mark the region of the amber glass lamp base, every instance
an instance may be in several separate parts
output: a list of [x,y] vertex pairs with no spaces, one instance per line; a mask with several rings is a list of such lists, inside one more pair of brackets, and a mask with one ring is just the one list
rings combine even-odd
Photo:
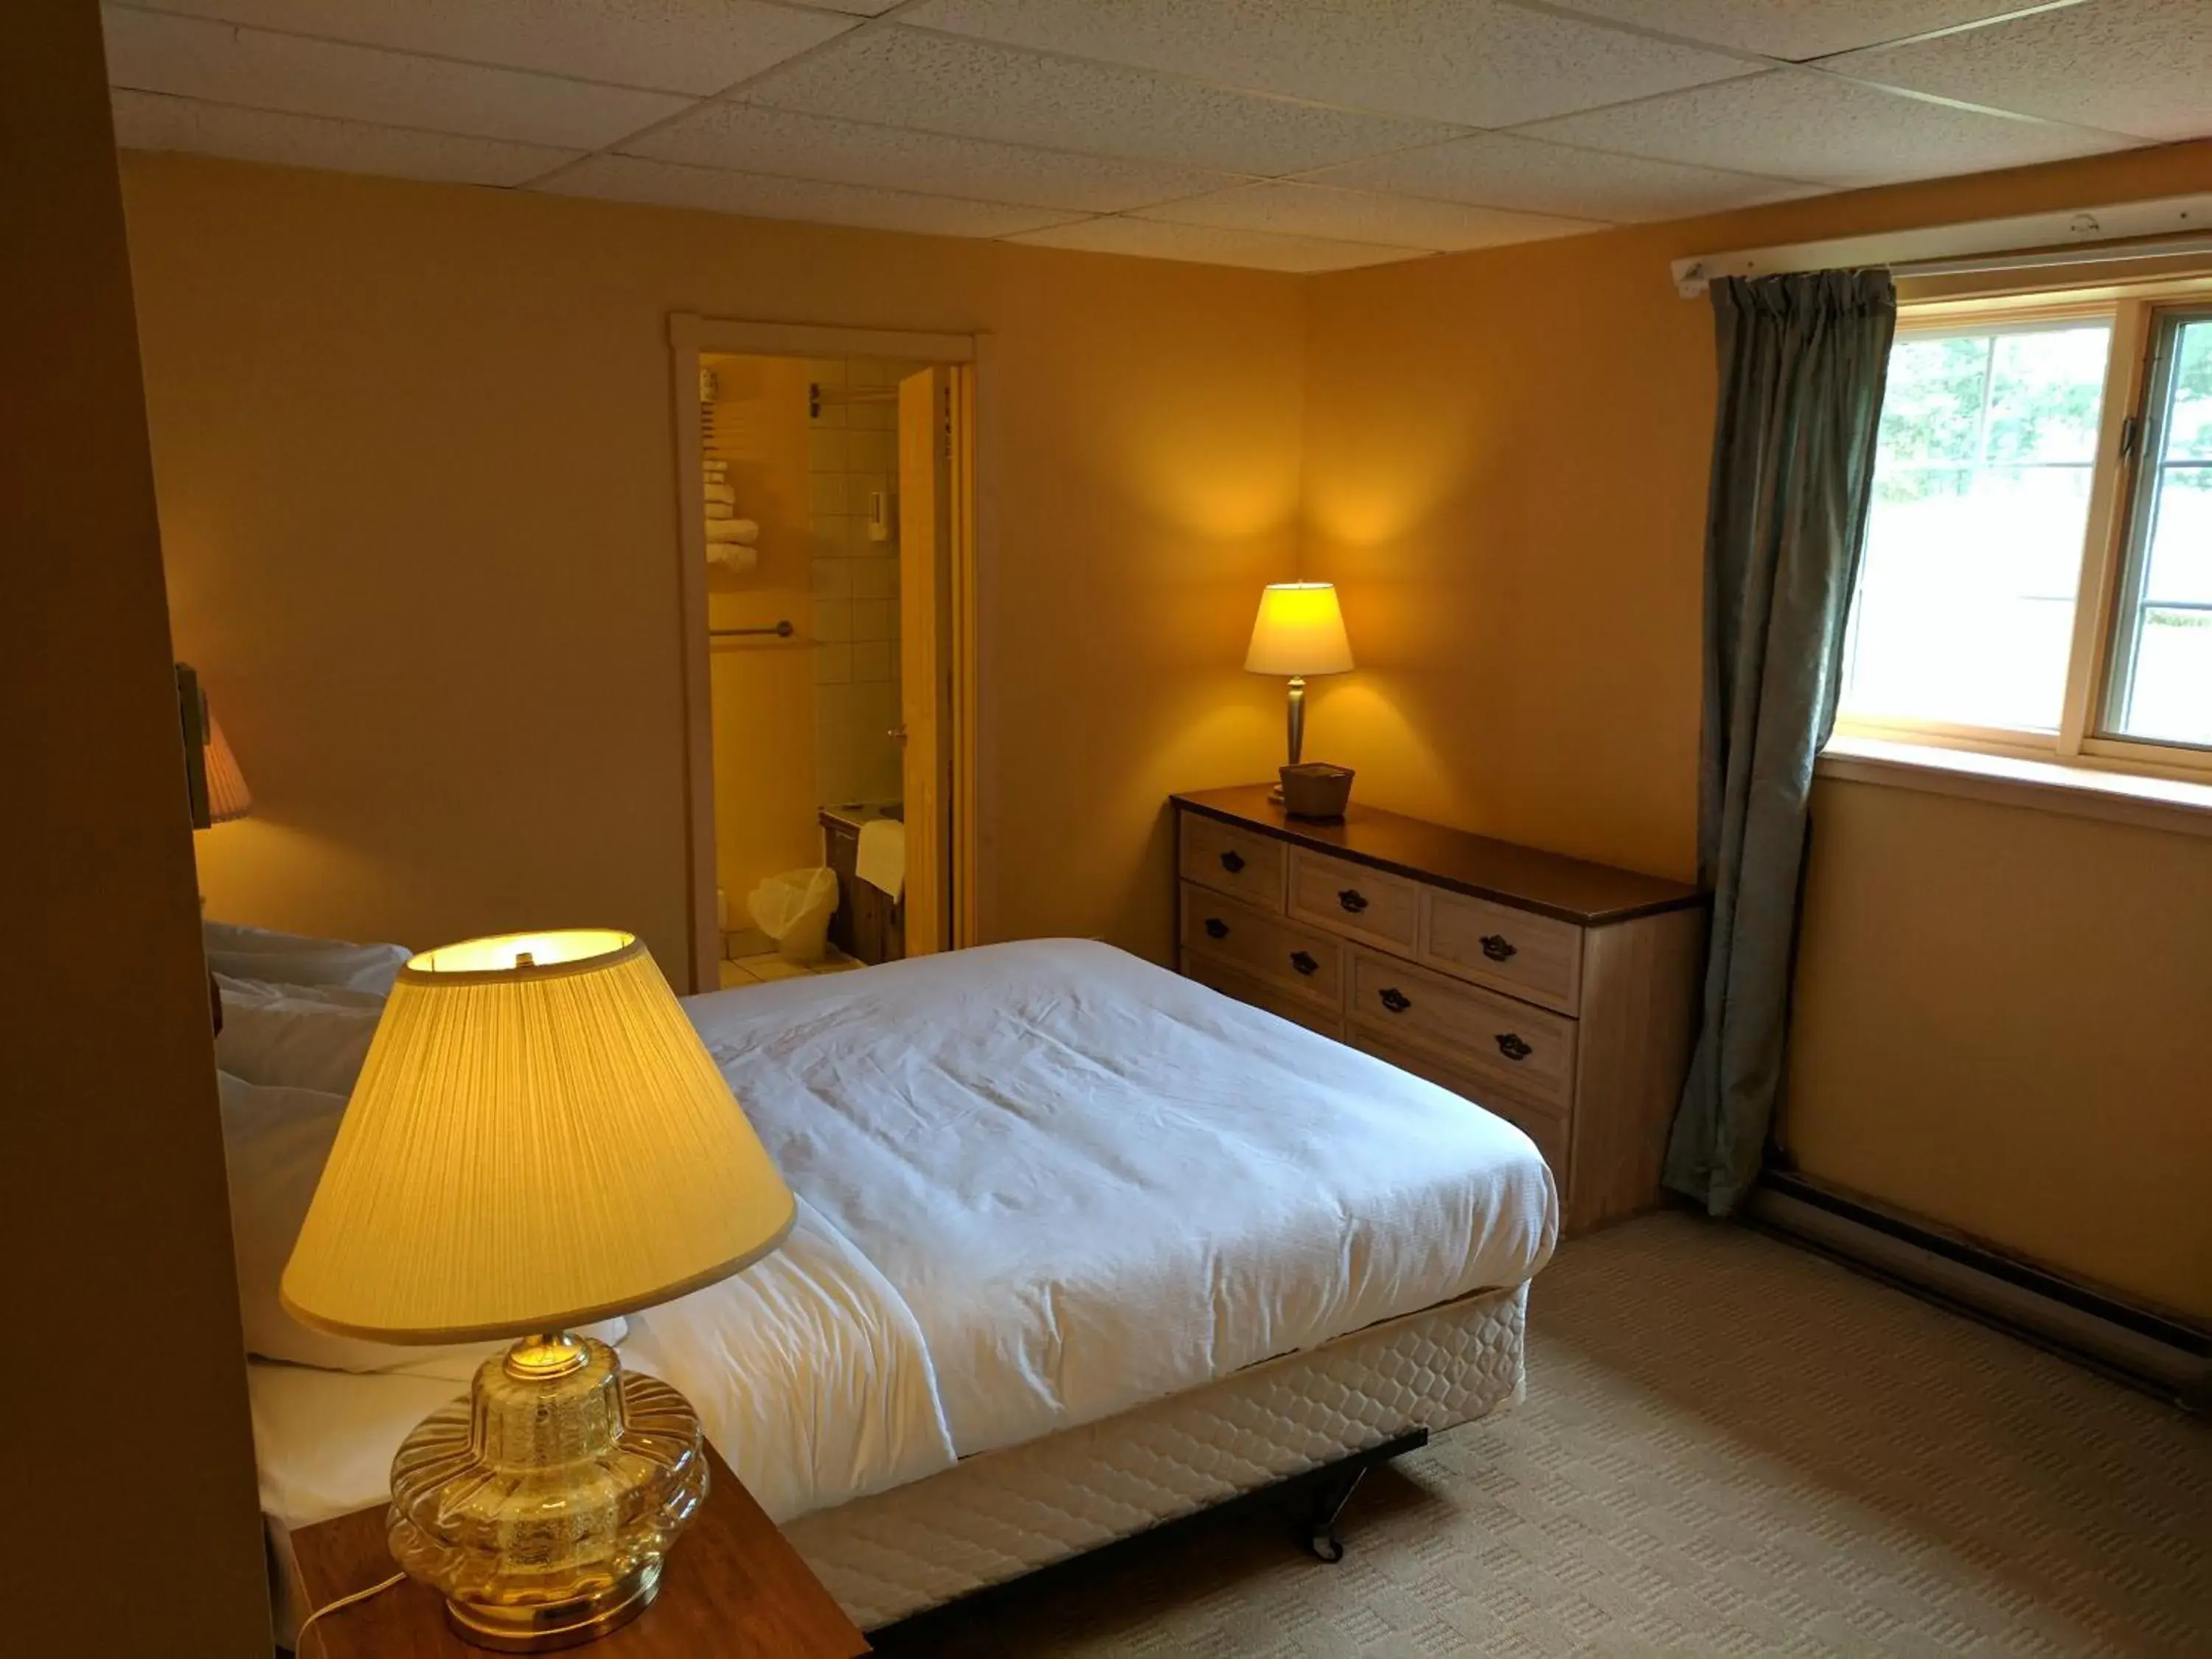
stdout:
[[653,1599],[669,1547],[704,1498],[708,1475],[700,1424],[688,1401],[659,1379],[623,1371],[613,1349],[592,1339],[561,1335],[526,1338],[477,1370],[470,1395],[434,1413],[410,1433],[394,1458],[387,1537],[398,1565],[445,1594],[447,1620],[467,1642],[499,1651],[545,1651],[587,1643],[636,1617]]

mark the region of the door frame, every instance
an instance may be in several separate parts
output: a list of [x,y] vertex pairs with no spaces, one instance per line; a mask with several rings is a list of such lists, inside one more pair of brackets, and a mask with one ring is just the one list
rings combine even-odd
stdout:
[[952,896],[949,921],[952,949],[991,939],[996,896],[988,880],[994,814],[986,727],[978,716],[990,680],[987,643],[978,623],[992,588],[997,543],[994,340],[988,333],[925,332],[710,318],[680,311],[669,315],[680,572],[678,586],[686,805],[685,866],[691,991],[710,991],[719,987],[710,650],[698,374],[702,355],[735,355],[799,358],[872,357],[949,365],[963,388],[953,445],[954,495],[950,562],[952,690],[951,827],[946,848]]

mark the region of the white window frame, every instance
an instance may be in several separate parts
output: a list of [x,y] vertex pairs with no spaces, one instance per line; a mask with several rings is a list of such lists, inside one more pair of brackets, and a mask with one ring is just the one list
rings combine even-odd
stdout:
[[2109,321],[2112,331],[2060,724],[2056,733],[1895,717],[1838,716],[1838,738],[1970,751],[2082,769],[2212,782],[2212,748],[2112,735],[2106,726],[2124,580],[2137,495],[2146,471],[2135,435],[2142,432],[2159,319],[2166,313],[2212,311],[2212,276],[2151,283],[2002,298],[1948,299],[1899,307],[1899,337],[2091,319]]

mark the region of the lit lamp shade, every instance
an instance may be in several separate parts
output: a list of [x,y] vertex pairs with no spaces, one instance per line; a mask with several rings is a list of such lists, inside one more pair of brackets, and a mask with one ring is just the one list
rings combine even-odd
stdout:
[[208,737],[203,750],[210,823],[227,822],[248,815],[254,806],[252,795],[220,723],[210,709],[208,718]]
[[1251,672],[1282,676],[1316,676],[1351,672],[1354,665],[1335,589],[1328,583],[1286,583],[1266,586],[1251,635],[1245,667]]
[[400,970],[282,1283],[284,1305],[306,1323],[336,1333],[399,1343],[437,1343],[560,1330],[671,1298],[733,1273],[777,1246],[793,1224],[794,1201],[641,942],[625,933],[580,930],[483,939],[420,954]]

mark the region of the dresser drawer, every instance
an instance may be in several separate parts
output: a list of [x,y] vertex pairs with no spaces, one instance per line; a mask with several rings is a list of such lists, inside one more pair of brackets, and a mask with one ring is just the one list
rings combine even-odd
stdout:
[[1421,960],[1455,975],[1470,979],[1571,1014],[1578,1009],[1583,938],[1582,927],[1528,911],[1443,890],[1425,890],[1429,914]]
[[1548,1112],[1564,1115],[1571,1104],[1577,1035],[1576,1023],[1529,1005],[1362,950],[1353,953],[1351,1018],[1355,1028],[1380,1034],[1386,1041],[1422,1048],[1459,1069],[1494,1080],[1520,1099]]
[[1329,1011],[1341,1011],[1346,945],[1326,932],[1286,921],[1280,917],[1188,883],[1182,887],[1182,939],[1186,962],[1202,957],[1256,977],[1272,988]]
[[1325,926],[1333,931],[1412,955],[1419,943],[1422,887],[1415,882],[1302,848],[1290,848],[1288,910],[1293,918]]
[[1278,989],[1243,970],[1196,951],[1186,952],[1183,970],[1187,976],[1227,995],[1340,1042],[1346,1033],[1340,1010],[1325,1009],[1298,996]]
[[1352,1046],[1437,1085],[1508,1121],[1529,1136],[1551,1170],[1564,1200],[1568,1183],[1567,1161],[1570,1147],[1568,1120],[1528,1106],[1486,1079],[1443,1062],[1416,1048],[1391,1042],[1367,1031],[1354,1032]]
[[1237,828],[1197,813],[1180,812],[1180,869],[1182,878],[1278,914],[1283,911],[1285,844],[1269,836]]

